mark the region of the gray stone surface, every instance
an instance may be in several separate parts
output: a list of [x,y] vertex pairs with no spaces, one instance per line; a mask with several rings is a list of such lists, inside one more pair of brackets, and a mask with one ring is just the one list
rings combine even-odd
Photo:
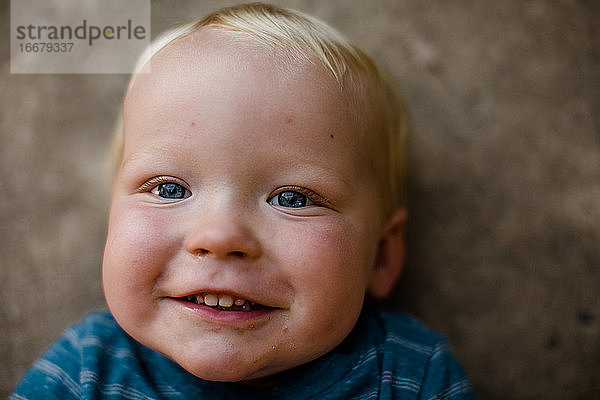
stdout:
[[[448,335],[482,399],[600,399],[600,101],[600,3],[596,1],[493,0],[467,1],[329,1],[293,0],[274,3],[302,9],[330,22],[369,52],[398,80],[412,112],[414,127],[410,179],[409,255],[405,276],[386,306],[409,311]],[[104,306],[100,270],[109,187],[102,168],[110,133],[128,77],[123,75],[10,75],[8,0],[0,4],[2,34],[0,89],[0,213],[2,223],[0,227],[0,396],[4,398],[33,359],[70,323],[79,319],[87,310]],[[232,2],[152,1],[154,34],[173,23]]]

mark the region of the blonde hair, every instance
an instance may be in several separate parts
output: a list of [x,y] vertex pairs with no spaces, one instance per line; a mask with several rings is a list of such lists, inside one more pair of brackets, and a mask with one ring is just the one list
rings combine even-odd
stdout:
[[[346,91],[350,100],[371,109],[369,134],[386,147],[379,152],[383,159],[372,160],[372,164],[383,164],[384,173],[382,177],[387,210],[404,205],[406,196],[405,186],[407,157],[408,117],[403,101],[389,78],[384,76],[370,57],[332,28],[318,19],[298,11],[286,9],[262,3],[240,4],[218,10],[203,18],[178,25],[168,30],[158,37],[139,59],[135,71],[139,72],[157,53],[174,41],[205,27],[209,27],[248,34],[260,43],[282,50],[291,57],[323,65],[338,83],[342,91]],[[111,153],[112,175],[116,175],[122,157],[123,135],[122,117],[120,117],[116,127]],[[136,72],[128,85],[128,90],[135,84]],[[362,114],[362,106],[355,114]]]

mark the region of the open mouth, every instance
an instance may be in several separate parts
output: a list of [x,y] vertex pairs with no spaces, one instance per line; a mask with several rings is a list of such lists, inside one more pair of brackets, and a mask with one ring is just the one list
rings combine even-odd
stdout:
[[201,293],[201,294],[191,295],[181,298],[182,300],[196,304],[206,306],[215,309],[225,311],[241,311],[245,312],[261,310],[271,308],[260,304],[255,303],[245,299],[236,297],[226,294]]

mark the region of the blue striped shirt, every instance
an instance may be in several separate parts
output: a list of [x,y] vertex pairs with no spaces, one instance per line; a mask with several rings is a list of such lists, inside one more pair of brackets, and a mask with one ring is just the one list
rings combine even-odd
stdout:
[[278,383],[265,387],[251,386],[238,383],[209,382],[195,377],[170,360],[135,341],[122,330],[108,311],[91,312],[79,323],[69,328],[31,367],[8,400],[43,399],[127,399],[138,400],[161,399],[317,399],[321,400],[338,399],[366,400],[371,399],[475,399],[474,394],[462,368],[452,353],[444,337],[431,331],[413,318],[399,313],[388,313],[366,309],[362,314],[355,328],[346,340],[334,350],[318,359],[288,372]]

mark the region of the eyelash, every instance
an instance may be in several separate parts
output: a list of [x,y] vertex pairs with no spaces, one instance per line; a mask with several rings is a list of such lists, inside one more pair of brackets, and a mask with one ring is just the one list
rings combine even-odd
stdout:
[[282,193],[289,191],[294,191],[302,194],[308,198],[313,204],[319,206],[328,205],[329,201],[326,198],[311,190],[303,187],[297,186],[287,186],[279,188],[270,195],[269,196],[268,200],[272,199]]
[[[294,191],[302,194],[308,198],[314,205],[320,206],[329,205],[329,200],[317,193],[309,189],[299,186],[291,185],[279,188],[270,195],[269,194],[268,200],[272,199],[282,193],[289,191]],[[146,192],[150,192],[160,184],[169,183],[176,183],[184,187],[188,192],[187,185],[179,179],[173,177],[159,176],[150,179],[140,186],[136,191],[141,193]]]
[[179,179],[173,177],[159,176],[150,179],[140,186],[137,190],[137,192],[150,192],[160,184],[169,183],[175,183],[180,185],[189,191],[185,183]]

